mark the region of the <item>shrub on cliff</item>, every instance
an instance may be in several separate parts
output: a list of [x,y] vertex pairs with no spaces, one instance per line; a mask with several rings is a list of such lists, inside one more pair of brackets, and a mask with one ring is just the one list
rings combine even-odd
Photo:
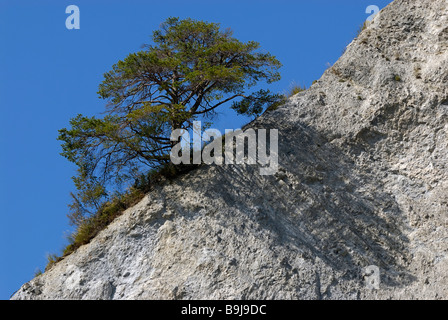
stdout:
[[244,43],[234,38],[230,29],[222,30],[218,24],[188,19],[169,18],[152,35],[153,44],[145,46],[145,50],[130,54],[123,60],[118,62],[104,76],[104,81],[100,84],[98,94],[108,102],[105,116],[101,118],[79,115],[70,121],[70,128],[61,129],[58,139],[62,141],[62,155],[78,166],[78,174],[73,178],[77,189],[73,196],[70,217],[72,224],[80,225],[85,219],[101,209],[106,200],[111,199],[111,189],[120,187],[123,183],[135,180],[149,169],[170,163],[169,151],[176,142],[169,141],[173,129],[191,129],[193,120],[214,116],[218,107],[231,103],[231,108],[240,114],[255,116],[262,113],[267,106],[281,99],[280,95],[272,94],[267,90],[251,91],[255,85],[263,81],[271,83],[280,79],[279,69],[282,64],[269,53],[260,51],[258,42],[251,41]]

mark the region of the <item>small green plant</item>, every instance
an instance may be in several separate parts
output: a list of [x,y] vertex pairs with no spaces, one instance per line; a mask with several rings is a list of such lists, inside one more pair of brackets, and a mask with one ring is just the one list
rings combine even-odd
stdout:
[[[286,103],[288,98],[290,98],[295,95],[306,90],[306,87],[293,83],[290,87],[290,88],[286,94],[280,95],[280,99],[274,101],[271,105],[270,104],[266,110],[266,112],[277,110],[279,106],[280,106]],[[316,80],[312,82],[314,83],[313,84],[317,82],[317,80]]]
[[34,273],[34,277],[36,277],[41,275],[44,273],[38,268],[37,267]]
[[364,23],[360,25],[359,29],[358,29],[356,37],[359,37],[362,32],[366,29],[367,29],[367,23],[369,22],[365,21]]
[[306,90],[306,88],[305,86],[301,86],[296,84],[293,84],[287,95],[287,97],[291,97],[301,92]]
[[52,266],[61,260],[63,258],[61,258],[56,254],[52,254],[48,253],[47,256],[47,265],[45,269],[45,271],[49,270]]
[[394,78],[395,81],[400,82],[402,80],[400,76],[399,75],[395,75]]

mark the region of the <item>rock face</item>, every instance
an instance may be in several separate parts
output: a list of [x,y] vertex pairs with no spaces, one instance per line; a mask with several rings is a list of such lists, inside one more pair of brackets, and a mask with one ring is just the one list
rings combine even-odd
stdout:
[[[22,286],[12,299],[448,299],[448,6],[446,0],[396,0],[375,17],[374,21],[349,46],[339,61],[325,72],[322,78],[309,89],[291,98],[286,105],[265,114],[249,125],[254,128],[279,128],[279,172],[272,176],[260,176],[257,166],[205,166],[151,192],[136,206],[128,210],[92,241],[58,263],[50,270]],[[380,284],[372,290],[365,268],[372,265],[378,267]]]

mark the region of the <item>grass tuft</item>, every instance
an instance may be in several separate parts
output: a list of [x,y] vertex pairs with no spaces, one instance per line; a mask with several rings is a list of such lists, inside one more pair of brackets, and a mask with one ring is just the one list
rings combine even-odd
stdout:
[[145,194],[164,181],[170,181],[198,167],[197,165],[174,165],[170,163],[159,167],[141,175],[127,192],[114,194],[111,199],[103,204],[96,213],[80,222],[73,234],[68,237],[70,242],[65,248],[61,257],[55,254],[51,254],[47,255],[47,264],[45,271],[49,270],[50,268],[65,257],[77,250],[80,247],[90,242],[96,235],[110,224],[127,209],[135,205],[142,200]]

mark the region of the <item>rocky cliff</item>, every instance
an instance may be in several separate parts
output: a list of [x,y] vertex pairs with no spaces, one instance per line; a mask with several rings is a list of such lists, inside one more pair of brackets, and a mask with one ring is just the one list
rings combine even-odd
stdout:
[[[91,242],[55,265],[48,271],[22,286],[12,299],[448,299],[448,5],[446,0],[396,0],[377,15],[374,20],[347,48],[343,56],[308,90],[292,97],[286,105],[265,114],[249,125],[254,128],[279,128],[279,172],[272,176],[260,176],[257,166],[203,166],[173,182],[164,184],[148,194],[138,205],[129,209]],[[378,266],[380,278],[378,290],[369,287],[365,267]]]

